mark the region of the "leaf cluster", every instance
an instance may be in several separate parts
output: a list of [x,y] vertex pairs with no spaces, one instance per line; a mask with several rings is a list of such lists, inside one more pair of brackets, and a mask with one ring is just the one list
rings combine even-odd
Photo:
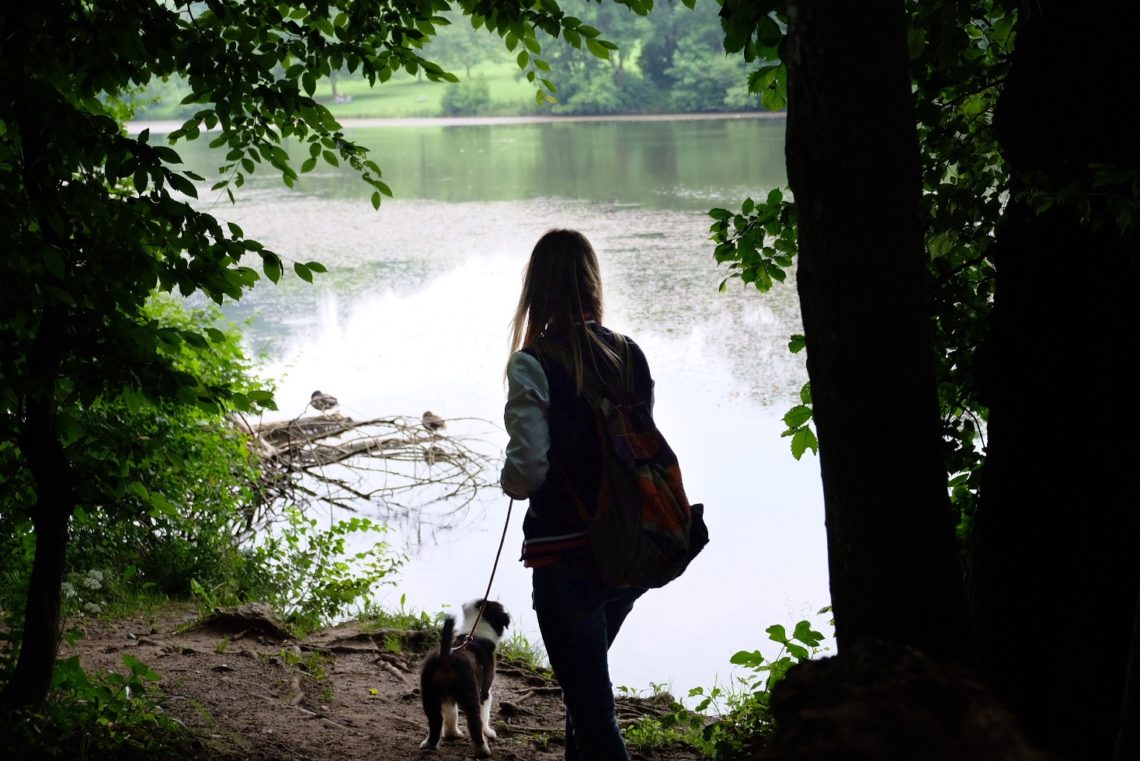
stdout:
[[[1009,190],[1009,176],[993,130],[993,110],[1002,88],[1016,36],[1018,16],[1013,3],[995,0],[956,3],[939,0],[911,0],[906,7],[908,50],[921,155],[925,241],[933,308],[931,319],[938,369],[939,396],[945,444],[945,464],[952,500],[961,518],[961,531],[967,531],[976,500],[988,410],[983,394],[984,355],[994,288],[993,240]],[[797,251],[794,202],[775,191],[763,204],[746,200],[738,214],[719,208],[710,211],[716,262],[729,265],[731,275],[764,291],[784,279]],[[740,51],[748,61],[760,61],[750,83],[754,90],[767,93],[773,103],[786,102],[786,26],[786,3],[720,0],[726,50]],[[804,387],[801,403],[785,417],[795,457],[818,445],[802,431],[811,431],[810,388]],[[1122,189],[1108,216],[1119,226],[1132,219],[1127,195],[1135,178],[1108,170],[1102,175],[1104,186]],[[803,337],[793,336],[789,346],[793,352],[804,348]],[[1048,207],[1058,199],[1039,195],[1040,207]]]
[[62,759],[81,757],[100,757],[122,759],[173,756],[194,750],[196,742],[185,726],[166,715],[159,704],[158,674],[131,654],[124,654],[122,670],[90,675],[84,671],[77,655],[57,663],[53,678],[51,698],[42,712],[21,714],[10,720],[10,726],[0,726],[6,741],[2,747],[13,758]]
[[[770,706],[770,692],[794,665],[814,658],[824,651],[824,635],[815,629],[809,620],[798,621],[790,634],[783,625],[773,625],[765,629],[770,641],[780,644],[780,648],[775,657],[768,659],[759,650],[738,652],[731,657],[730,662],[751,672],[749,676],[737,678],[736,690],[728,692],[717,686],[709,690],[697,687],[690,691],[690,697],[701,698],[696,710],[704,712],[725,698],[729,708],[718,721],[707,726],[703,731],[706,747],[715,758],[729,760],[752,758],[774,729]],[[818,612],[823,615],[831,610],[827,607]]]
[[[294,627],[302,631],[313,630],[354,612],[363,612],[377,585],[394,583],[391,577],[402,564],[403,558],[391,552],[387,542],[375,540],[388,529],[368,519],[355,517],[334,522],[327,529],[319,529],[317,520],[294,508],[285,510],[283,527],[265,537],[252,549],[244,596],[270,603]],[[367,543],[367,549],[353,552],[348,549],[349,542],[356,538]],[[201,598],[212,599],[199,584],[195,589]]]

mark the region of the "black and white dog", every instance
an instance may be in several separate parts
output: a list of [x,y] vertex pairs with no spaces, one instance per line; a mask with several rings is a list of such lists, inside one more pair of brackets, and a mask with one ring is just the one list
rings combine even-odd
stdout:
[[497,738],[490,722],[491,688],[495,674],[496,660],[495,649],[511,619],[501,603],[476,599],[463,606],[464,623],[456,643],[454,617],[447,617],[442,628],[440,649],[426,656],[421,669],[421,697],[429,728],[428,737],[419,745],[423,749],[437,750],[441,738],[456,738],[463,737],[458,725],[458,708],[463,709],[477,758],[485,758],[492,755],[487,740]]

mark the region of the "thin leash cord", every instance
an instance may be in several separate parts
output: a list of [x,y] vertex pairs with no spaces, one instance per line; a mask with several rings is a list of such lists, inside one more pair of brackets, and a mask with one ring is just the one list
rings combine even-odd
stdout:
[[477,615],[467,636],[461,644],[451,649],[455,650],[460,649],[465,646],[469,640],[473,637],[484,611],[497,569],[498,564],[505,541],[509,524],[514,499],[511,498],[508,505],[508,509],[502,534],[491,572],[490,578]]

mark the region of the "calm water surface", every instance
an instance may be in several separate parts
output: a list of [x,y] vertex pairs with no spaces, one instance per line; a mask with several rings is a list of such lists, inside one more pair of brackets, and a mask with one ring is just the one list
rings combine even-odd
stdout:
[[[680,457],[690,498],[706,503],[712,542],[681,579],[641,599],[611,652],[613,683],[640,689],[663,683],[677,695],[732,678],[731,653],[758,648],[773,656],[763,629],[809,617],[828,602],[821,489],[815,459],[793,460],[780,420],[807,378],[801,357],[787,353],[788,336],[802,331],[792,283],[765,296],[731,281],[724,293],[717,290],[726,273],[713,260],[706,211],[784,186],[782,120],[711,119],[694,121],[610,122],[356,128],[349,135],[371,148],[396,196],[374,212],[367,187],[347,173],[327,166],[306,175],[292,192],[271,175],[253,177],[232,207],[224,197],[202,199],[210,209],[291,260],[319,260],[330,269],[311,286],[287,275],[277,287],[260,287],[226,312],[249,325],[247,334],[265,375],[277,379],[281,417],[301,413],[313,388],[336,394],[345,413],[357,418],[419,414],[427,408],[448,417],[481,419],[455,431],[482,437],[490,454],[499,456],[507,440],[501,428],[507,333],[527,257],[536,239],[553,225],[579,228],[592,240],[602,261],[608,325],[635,338],[646,350],[656,379],[657,421]],[[488,490],[447,530],[429,513],[420,526],[398,525],[390,541],[410,555],[395,587],[381,591],[382,604],[435,612],[483,594],[509,504],[497,490]],[[515,506],[492,595],[502,600],[531,642],[540,641],[529,598],[529,573],[517,561],[524,503]],[[184,159],[201,170],[218,164],[199,146],[180,146]],[[362,504],[359,511],[384,517],[374,505]]]

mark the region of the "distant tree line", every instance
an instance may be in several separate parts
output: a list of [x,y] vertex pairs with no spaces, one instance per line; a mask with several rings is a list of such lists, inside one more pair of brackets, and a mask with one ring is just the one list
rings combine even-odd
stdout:
[[[716,112],[760,110],[760,97],[748,90],[749,65],[738,55],[727,56],[716,0],[696,0],[692,9],[679,0],[664,0],[642,17],[624,5],[583,0],[569,0],[560,4],[565,15],[576,17],[618,46],[606,61],[583,46],[577,47],[538,30],[536,37],[552,70],[548,77],[556,87],[555,101],[536,106],[533,101],[519,101],[517,111],[577,115]],[[503,111],[503,103],[494,103],[491,88],[474,69],[486,63],[511,63],[523,50],[505,51],[502,38],[484,27],[475,28],[459,9],[440,14],[452,24],[438,27],[436,35],[425,45],[426,53],[461,79],[458,83],[445,84],[440,116],[480,115]],[[179,78],[151,81],[138,98],[141,118],[146,118],[148,105],[168,110],[189,93],[189,87]],[[340,84],[355,76],[344,67],[326,76],[334,102]],[[193,105],[188,105],[181,119],[193,113]]]

